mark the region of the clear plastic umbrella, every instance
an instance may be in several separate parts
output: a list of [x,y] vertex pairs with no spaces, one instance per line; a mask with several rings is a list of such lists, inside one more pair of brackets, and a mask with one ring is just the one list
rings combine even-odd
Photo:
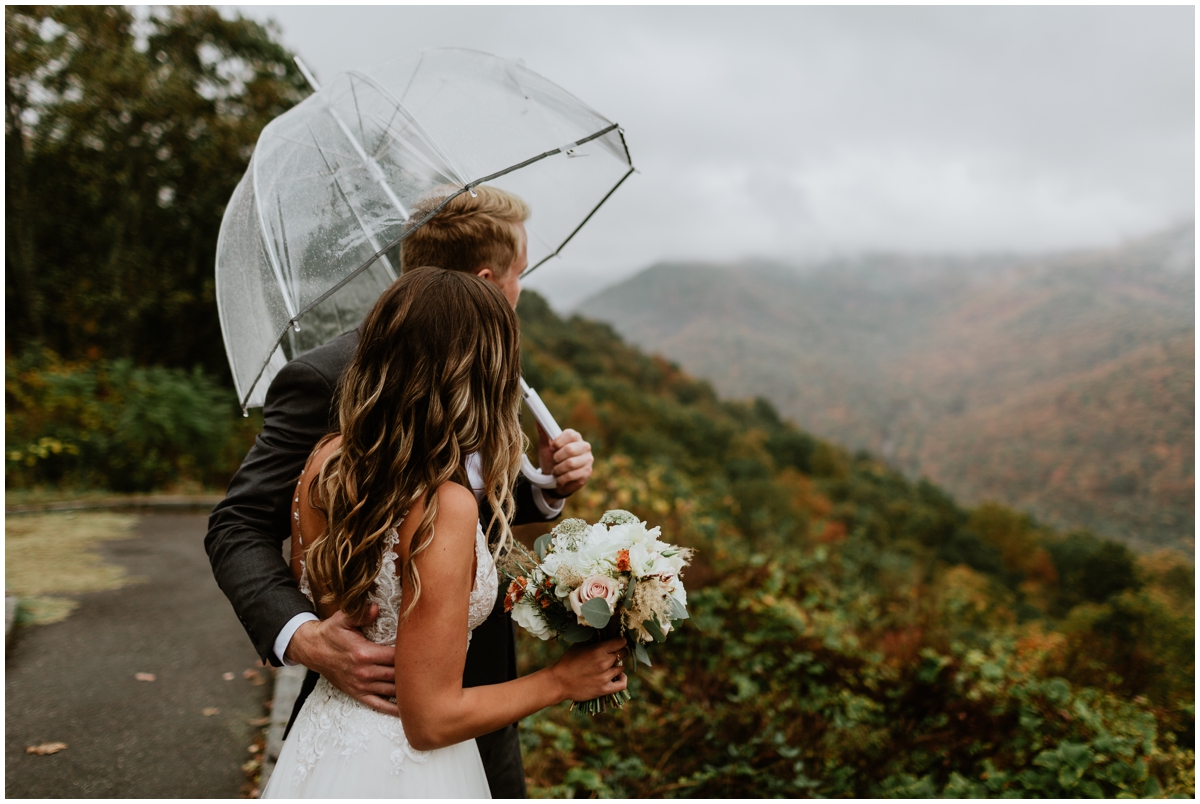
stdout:
[[529,272],[554,257],[633,170],[621,129],[564,90],[515,61],[462,49],[439,49],[362,71],[344,72],[263,130],[247,171],[230,199],[221,226],[216,257],[216,291],[222,330],[238,396],[244,408],[261,406],[272,378],[290,358],[356,327],[383,290],[399,275],[399,243],[437,211],[422,203],[435,196],[449,198],[485,182],[510,191],[528,201],[533,215],[527,223]]

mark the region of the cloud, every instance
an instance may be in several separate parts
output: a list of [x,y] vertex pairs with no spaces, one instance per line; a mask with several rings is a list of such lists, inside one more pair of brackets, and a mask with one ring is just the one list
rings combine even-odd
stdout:
[[277,7],[237,7],[251,17],[278,19],[283,40],[323,76],[432,46],[464,46],[524,59],[527,64],[624,126],[639,175],[631,178],[570,245],[532,284],[583,286],[551,281],[558,272],[616,277],[663,258],[798,257],[824,250],[888,249],[934,251],[1035,250],[1107,244],[1194,214],[1194,9],[1187,7],[526,7]]

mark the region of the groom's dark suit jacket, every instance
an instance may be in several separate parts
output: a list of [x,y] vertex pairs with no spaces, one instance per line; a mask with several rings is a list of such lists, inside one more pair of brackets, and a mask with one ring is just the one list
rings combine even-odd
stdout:
[[[274,654],[274,641],[283,627],[297,614],[315,609],[300,591],[282,554],[282,542],[290,536],[290,510],[297,479],[317,440],[337,428],[335,398],[339,378],[351,360],[358,343],[358,332],[352,331],[289,362],[274,379],[265,398],[263,428],[228,488],[227,497],[212,510],[205,545],[215,576],[263,660],[279,667],[282,659]],[[474,631],[466,659],[464,685],[470,687],[504,682],[516,678],[516,650],[511,618],[503,609],[504,584],[491,616]],[[526,786],[515,724],[477,739],[493,798],[524,797]],[[530,487],[523,479],[518,484],[515,524],[546,520],[533,501]],[[297,710],[315,683],[317,675],[310,671],[297,706]],[[480,519],[486,525],[492,516],[485,502]]]

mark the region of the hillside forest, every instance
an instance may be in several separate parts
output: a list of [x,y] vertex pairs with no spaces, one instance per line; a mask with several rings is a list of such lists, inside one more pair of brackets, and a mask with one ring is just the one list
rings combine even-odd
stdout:
[[[528,291],[519,302],[524,373],[562,423],[580,430],[598,455],[593,480],[569,502],[568,515],[594,520],[607,508],[627,508],[697,554],[685,575],[691,619],[633,676],[627,709],[588,719],[559,706],[523,721],[521,735],[531,795],[553,797],[941,797],[1194,796],[1194,567],[1190,556],[1172,548],[1139,552],[1083,529],[1058,529],[1004,504],[963,504],[938,484],[911,479],[876,452],[846,447],[797,427],[764,397],[724,397],[668,360],[642,352],[602,322],[556,314],[541,297]],[[261,420],[242,418],[223,362],[211,293],[211,257],[223,203],[246,164],[259,128],[301,94],[287,56],[268,29],[200,7],[168,8],[142,28],[124,8],[6,8],[6,493],[11,497],[122,491],[221,489],[248,448]],[[518,647],[525,670],[543,663],[563,647],[522,635]],[[77,203],[70,235],[45,208]],[[529,527],[518,534],[528,545],[539,533]],[[89,248],[67,248],[69,235]]]
[[730,396],[765,396],[789,419],[852,449],[869,449],[913,478],[928,477],[965,502],[1001,501],[1064,528],[1084,527],[1143,549],[1172,545],[1191,553],[1194,524],[1194,227],[1190,222],[1114,248],[1037,256],[949,257],[877,254],[805,265],[660,263],[580,304],[579,312],[611,323],[635,345],[668,356]]

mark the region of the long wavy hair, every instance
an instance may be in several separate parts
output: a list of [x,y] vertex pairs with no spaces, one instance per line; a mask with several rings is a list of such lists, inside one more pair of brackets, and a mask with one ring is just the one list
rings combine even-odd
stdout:
[[495,549],[497,556],[511,540],[509,523],[515,509],[513,489],[526,443],[518,420],[520,363],[518,324],[515,314],[497,287],[472,274],[429,267],[408,270],[382,295],[363,322],[359,347],[341,382],[338,409],[341,443],[322,464],[312,490],[313,506],[324,513],[327,525],[305,551],[308,576],[322,603],[333,604],[354,618],[365,614],[389,529],[397,527],[414,504],[425,497],[425,512],[412,537],[400,572],[408,589],[402,618],[408,615],[421,595],[421,582],[414,561],[433,541],[439,486],[453,479],[469,488],[464,461],[471,452],[480,454],[486,497],[494,514],[487,531],[500,534]]

